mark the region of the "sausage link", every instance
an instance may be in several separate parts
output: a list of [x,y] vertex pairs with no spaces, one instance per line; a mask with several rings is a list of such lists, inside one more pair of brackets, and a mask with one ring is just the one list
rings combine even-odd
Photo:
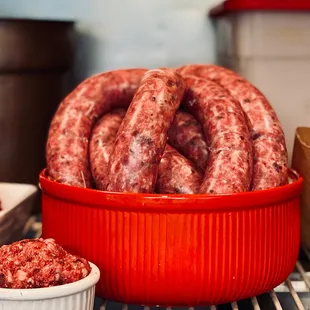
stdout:
[[97,189],[104,190],[107,176],[107,172],[110,155],[111,155],[114,149],[114,145],[116,136],[122,121],[126,113],[126,109],[115,109],[108,113],[103,115],[98,121],[93,129],[89,145],[89,153],[90,165],[93,179],[94,179]]
[[156,192],[164,194],[195,194],[199,192],[199,189],[202,182],[203,176],[200,170],[197,169],[193,163],[183,156],[176,150],[167,144],[162,158],[159,167],[158,176],[156,184]]
[[[214,65],[187,65],[177,69],[181,74],[188,75],[193,75],[215,81],[227,90],[232,97],[239,101],[248,119],[249,128],[254,151],[254,155],[253,178],[251,188],[253,190],[261,190],[283,185],[287,184],[288,180],[288,160],[284,133],[279,120],[275,112],[270,104],[263,94],[248,81],[237,74],[225,68]],[[266,151],[267,145],[271,151]]]
[[175,116],[173,122],[168,131],[169,144],[175,148],[183,155],[195,164],[199,168],[204,171],[206,167],[208,155],[208,150],[202,128],[199,122],[190,114],[186,112],[182,111],[178,111]]
[[[156,187],[157,193],[166,193],[175,194],[179,193],[192,194],[198,192],[202,179],[202,173],[187,159],[170,146],[167,144],[162,158],[160,162]],[[125,110],[118,109],[106,114],[96,123],[90,142],[90,162],[92,170],[92,174],[95,181],[97,189],[104,189],[107,171],[107,167],[110,157],[113,152],[116,136],[123,118],[126,112]]]
[[185,85],[181,76],[173,70],[164,68],[164,69],[151,70],[145,73],[138,89],[128,109],[117,136],[115,144],[115,148],[109,164],[107,190],[111,191],[132,192],[153,192],[155,187],[159,163],[166,145],[167,137],[167,132],[173,120],[175,113],[179,106],[184,93]]
[[252,154],[252,147],[248,130],[245,116],[239,103],[235,100],[220,86],[212,81],[191,76],[183,76],[188,87],[185,94],[183,104],[199,121],[202,125],[209,147],[209,158],[203,181],[199,191],[200,193],[217,194],[222,194],[248,191],[250,187],[253,161]]
[[81,187],[91,187],[91,175],[89,167],[88,152],[88,145],[92,128],[99,117],[103,114],[108,112],[113,108],[127,108],[130,103],[144,73],[146,69],[130,69],[105,72],[89,78],[84,81],[62,101],[57,110],[51,123],[46,148],[46,158],[49,177],[55,181],[69,185]]

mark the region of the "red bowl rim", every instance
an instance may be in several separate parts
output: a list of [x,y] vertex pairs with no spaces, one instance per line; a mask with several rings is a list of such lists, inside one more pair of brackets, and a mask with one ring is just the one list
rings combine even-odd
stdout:
[[47,178],[47,170],[46,168],[41,171],[39,178],[40,187],[45,195],[52,196],[57,199],[69,202],[70,204],[85,205],[92,207],[126,211],[130,212],[134,211],[161,212],[188,212],[190,213],[200,211],[230,211],[244,209],[254,209],[264,207],[269,207],[273,205],[278,205],[299,197],[302,191],[303,179],[296,171],[289,169],[289,175],[294,181],[286,185],[266,190],[228,194],[217,195],[197,194],[159,194],[137,193],[109,192],[86,188],[82,188],[63,184],[53,181]]

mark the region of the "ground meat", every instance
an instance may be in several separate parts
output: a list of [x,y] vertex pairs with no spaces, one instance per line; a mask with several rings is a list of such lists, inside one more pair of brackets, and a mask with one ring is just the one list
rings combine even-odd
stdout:
[[5,245],[0,248],[0,288],[7,288],[21,289],[26,288],[40,288],[60,285],[74,282],[84,278],[90,273],[91,268],[88,262],[84,259],[68,253],[60,246],[56,244],[54,239],[43,239],[27,239],[16,242],[10,245]]

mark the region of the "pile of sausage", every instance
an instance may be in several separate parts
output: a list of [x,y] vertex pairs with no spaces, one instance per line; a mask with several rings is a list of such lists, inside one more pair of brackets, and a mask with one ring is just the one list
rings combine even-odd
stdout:
[[162,68],[153,70],[139,69],[118,70],[103,73],[86,79],[71,93],[61,103],[52,121],[49,132],[46,151],[48,175],[51,180],[69,185],[118,192],[185,194],[226,194],[254,190],[262,190],[284,185],[288,182],[288,161],[284,133],[274,110],[261,92],[246,80],[228,69],[214,65],[186,65],[175,69]]

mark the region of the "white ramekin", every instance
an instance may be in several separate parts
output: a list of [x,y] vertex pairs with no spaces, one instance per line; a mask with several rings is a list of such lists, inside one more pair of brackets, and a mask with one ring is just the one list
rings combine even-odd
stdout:
[[93,310],[95,294],[95,287],[100,277],[100,272],[97,266],[91,263],[91,273],[85,278],[76,282],[58,286],[45,288],[25,289],[0,289],[0,309],[3,310]]

